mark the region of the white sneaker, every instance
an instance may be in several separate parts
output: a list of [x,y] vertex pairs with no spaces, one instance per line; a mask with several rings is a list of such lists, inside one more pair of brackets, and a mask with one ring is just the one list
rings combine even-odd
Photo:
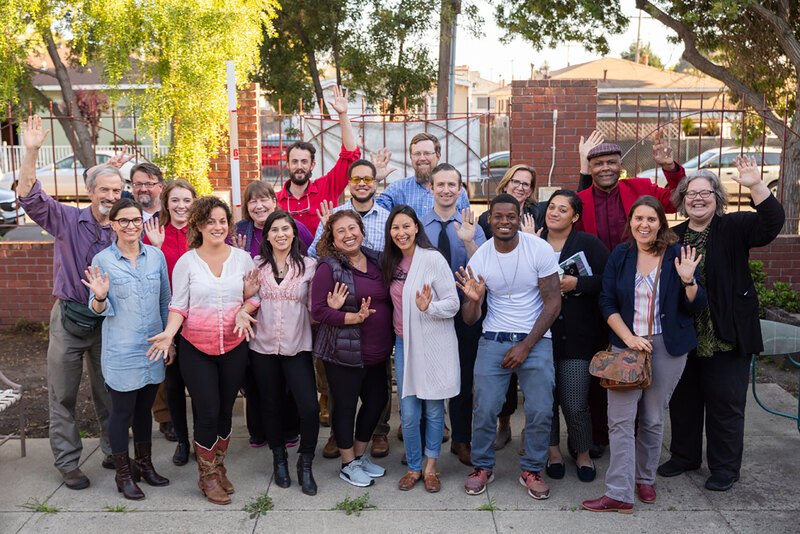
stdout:
[[361,466],[359,460],[355,460],[340,469],[339,478],[357,487],[367,487],[373,485],[374,481]]
[[372,462],[367,454],[365,454],[360,458],[355,460],[355,462],[358,462],[360,466],[366,474],[372,478],[377,478],[385,476],[386,471],[384,468],[377,465]]

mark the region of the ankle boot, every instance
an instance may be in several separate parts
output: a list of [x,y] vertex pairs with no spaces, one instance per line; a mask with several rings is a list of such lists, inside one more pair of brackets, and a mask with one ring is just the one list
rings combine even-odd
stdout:
[[224,461],[230,441],[230,433],[227,438],[218,437],[216,452],[216,462],[219,479],[220,484],[227,494],[233,494],[235,490],[234,486],[226,476],[227,472],[224,465]]
[[172,459],[173,464],[177,466],[182,466],[187,464],[189,460],[190,448],[190,444],[187,442],[178,442],[174,453]]
[[314,456],[314,453],[301,453],[298,459],[297,466],[297,470],[298,480],[304,494],[312,496],[317,494],[317,486],[312,473],[312,464]]
[[216,468],[216,442],[211,449],[207,449],[195,441],[195,448],[199,472],[199,476],[198,487],[211,503],[223,505],[231,503],[231,498],[220,485],[218,472]]
[[138,443],[134,443],[135,459],[132,465],[132,474],[135,481],[138,482],[143,478],[150,486],[160,487],[169,485],[170,481],[156,472],[152,463],[151,456],[152,442],[142,442]]
[[125,452],[112,455],[116,472],[115,481],[119,492],[121,492],[126,499],[135,500],[141,500],[145,498],[144,494],[133,479],[131,472],[131,468],[130,459],[127,451]]
[[286,448],[283,446],[272,449],[273,455],[273,463],[274,471],[273,471],[275,483],[282,488],[288,488],[291,483],[288,467],[288,460]]

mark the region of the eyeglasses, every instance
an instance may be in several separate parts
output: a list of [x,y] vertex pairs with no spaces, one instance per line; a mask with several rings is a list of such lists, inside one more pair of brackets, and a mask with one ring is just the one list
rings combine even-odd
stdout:
[[372,176],[351,176],[349,179],[350,184],[355,185],[363,181],[366,185],[371,185],[376,179]]
[[698,196],[702,199],[707,199],[713,194],[713,190],[702,190],[700,191],[690,191],[685,194],[686,198],[693,199],[697,198]]
[[430,157],[436,154],[435,152],[427,151],[424,152],[413,152],[412,151],[411,156],[415,158],[426,157]]
[[123,228],[128,228],[132,223],[135,228],[141,227],[143,223],[143,219],[141,216],[133,219],[122,218],[113,220]]
[[132,185],[133,189],[146,189],[150,190],[162,184],[159,182],[142,182],[140,183],[133,183]]
[[512,187],[513,188],[530,189],[531,188],[531,184],[523,182],[520,181],[515,179],[511,179],[509,183]]

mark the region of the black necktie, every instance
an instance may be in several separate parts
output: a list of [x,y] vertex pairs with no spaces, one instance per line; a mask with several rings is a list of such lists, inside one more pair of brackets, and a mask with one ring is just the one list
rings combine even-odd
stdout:
[[439,250],[443,255],[447,261],[448,265],[452,268],[451,253],[451,245],[450,240],[447,233],[447,227],[452,220],[446,221],[439,221],[441,226],[441,230],[439,236],[437,245]]

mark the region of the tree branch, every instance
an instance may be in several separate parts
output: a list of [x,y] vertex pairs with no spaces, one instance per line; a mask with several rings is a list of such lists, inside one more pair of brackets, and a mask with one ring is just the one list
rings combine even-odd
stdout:
[[786,20],[759,3],[755,2],[750,6],[753,11],[776,30],[775,35],[779,42],[784,52],[796,70],[800,73],[800,44],[794,34],[794,30]]
[[26,68],[30,71],[39,74],[45,75],[57,79],[56,71],[50,69],[40,68],[36,68],[27,63]]

